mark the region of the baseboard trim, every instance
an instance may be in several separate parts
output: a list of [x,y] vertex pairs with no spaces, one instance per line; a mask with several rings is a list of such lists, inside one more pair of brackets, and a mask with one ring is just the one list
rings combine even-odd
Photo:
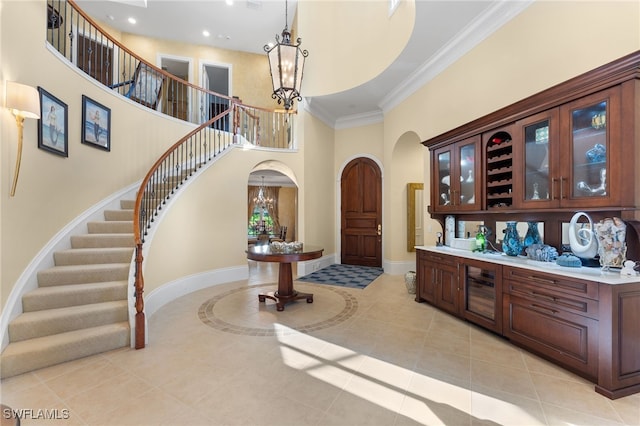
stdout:
[[145,298],[145,314],[148,319],[162,307],[180,297],[184,296],[193,292],[221,284],[248,279],[248,265],[231,267],[219,269],[191,275],[171,281],[151,291]]

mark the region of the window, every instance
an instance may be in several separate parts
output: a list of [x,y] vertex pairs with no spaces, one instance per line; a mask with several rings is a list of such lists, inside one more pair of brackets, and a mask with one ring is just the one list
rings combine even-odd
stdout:
[[248,236],[257,236],[262,233],[266,233],[272,235],[274,231],[274,225],[273,220],[270,216],[267,210],[262,208],[261,206],[256,206],[249,220],[248,229]]

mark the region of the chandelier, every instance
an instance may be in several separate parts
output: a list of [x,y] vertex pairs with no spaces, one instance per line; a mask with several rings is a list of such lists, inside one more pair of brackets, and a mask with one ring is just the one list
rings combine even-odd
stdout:
[[304,63],[305,59],[308,55],[308,50],[300,50],[301,38],[296,39],[297,44],[291,44],[291,35],[287,25],[288,18],[287,1],[285,0],[285,27],[281,33],[282,41],[278,35],[275,36],[276,42],[275,47],[269,44],[264,46],[264,50],[267,52],[272,80],[273,88],[272,98],[277,100],[279,104],[284,104],[285,111],[291,109],[294,100],[302,101],[300,91],[302,82]]
[[267,209],[267,206],[271,206],[274,202],[274,199],[266,196],[266,189],[264,185],[264,176],[262,176],[262,183],[260,187],[259,188],[258,194],[253,200],[255,204],[259,206],[263,209]]

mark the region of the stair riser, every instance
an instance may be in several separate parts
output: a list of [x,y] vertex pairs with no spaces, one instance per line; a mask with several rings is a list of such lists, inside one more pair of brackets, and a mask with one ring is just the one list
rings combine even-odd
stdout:
[[112,235],[106,234],[89,234],[87,235],[79,235],[71,237],[71,244],[72,248],[93,248],[116,247],[135,247],[133,234],[116,234]]
[[27,318],[29,314],[24,315],[17,321],[13,321],[9,326],[9,336],[12,343],[24,340],[47,336],[55,334],[68,332],[80,329],[127,321],[128,319],[128,310],[126,301],[124,302],[108,302],[91,306],[91,310],[87,309],[79,310],[74,307],[55,310],[52,314],[44,318],[44,312],[38,312],[30,314],[39,318]]
[[133,221],[133,210],[108,210],[104,212],[104,216],[106,221]]
[[77,265],[99,264],[114,263],[127,263],[131,262],[133,252],[133,248],[125,248],[123,249],[75,249],[62,251],[54,253],[54,261],[56,266]]
[[128,279],[129,269],[130,264],[119,264],[108,267],[99,269],[83,269],[67,271],[59,271],[54,268],[38,272],[38,283],[40,287],[47,287],[61,285],[92,283],[112,281],[122,281]]
[[22,296],[23,313],[9,324],[9,344],[0,355],[0,377],[5,378],[130,345],[130,329],[128,319],[128,285],[130,265],[135,245],[133,235],[133,214],[134,200],[120,200],[121,210],[108,210],[104,212],[105,222],[90,222],[87,226],[88,234],[70,237],[72,249],[54,252],[55,267],[37,272],[38,288]]
[[80,285],[53,287],[49,287],[46,292],[33,291],[23,296],[23,312],[28,312],[82,305],[121,300],[126,300],[128,295],[127,292],[128,283],[124,281],[111,283],[96,283],[90,286]]
[[[107,328],[102,328],[91,334],[86,333],[76,336],[78,332],[74,332],[74,338],[67,338],[63,337],[52,341],[45,337],[47,341],[37,345],[30,345],[25,348],[21,347],[20,350],[5,350],[2,355],[0,366],[0,377],[3,379],[28,372],[85,357],[112,350],[130,346],[130,331],[127,323],[121,323]],[[20,342],[15,345],[20,345],[28,342]]]
[[121,199],[120,204],[121,209],[126,210],[133,210],[135,206],[135,200],[122,200]]
[[129,221],[115,221],[95,222],[91,222],[87,224],[89,234],[124,234],[133,233],[133,223],[130,219]]

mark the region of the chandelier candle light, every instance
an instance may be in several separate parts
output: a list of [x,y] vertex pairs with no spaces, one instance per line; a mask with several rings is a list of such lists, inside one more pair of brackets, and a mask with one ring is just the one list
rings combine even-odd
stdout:
[[285,0],[285,27],[281,34],[282,40],[277,34],[275,37],[277,43],[273,46],[270,44],[264,46],[269,62],[273,88],[272,98],[277,100],[279,105],[283,103],[286,111],[292,108],[294,99],[301,101],[302,99],[300,92],[302,83],[304,63],[305,59],[308,55],[308,50],[300,50],[301,38],[296,39],[297,44],[291,44],[291,34],[288,28],[288,4]]
[[266,189],[264,185],[264,176],[262,176],[262,183],[260,187],[259,188],[257,197],[254,198],[254,203],[258,205],[263,209],[267,209],[267,206],[272,205],[274,201],[273,198],[269,197],[266,196]]

